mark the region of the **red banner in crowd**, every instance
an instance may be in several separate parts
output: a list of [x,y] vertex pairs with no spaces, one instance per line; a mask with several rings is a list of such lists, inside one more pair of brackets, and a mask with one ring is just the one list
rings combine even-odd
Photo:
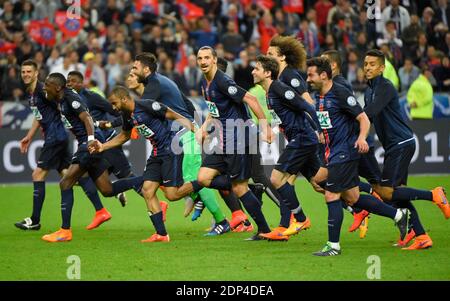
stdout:
[[283,0],[283,10],[288,13],[303,13],[304,11],[304,9],[303,0]]
[[34,20],[30,21],[28,28],[28,32],[31,38],[38,43],[43,45],[54,46],[56,42],[55,35],[55,31],[53,25],[46,19],[42,19],[44,20]]
[[159,14],[158,0],[139,0],[135,1],[135,6],[136,12],[141,13],[152,13],[156,15],[160,15]]
[[194,4],[187,0],[177,0],[176,2],[180,9],[181,16],[188,20],[199,18],[203,16],[204,16],[204,9]]
[[14,50],[16,47],[16,45],[14,43],[8,42],[2,39],[0,39],[0,53],[4,53],[10,51],[10,50]]
[[83,27],[86,21],[85,19],[80,17],[79,19],[75,18],[68,18],[67,13],[66,11],[57,11],[55,14],[55,22],[58,26],[66,38],[69,37],[69,38],[76,37]]

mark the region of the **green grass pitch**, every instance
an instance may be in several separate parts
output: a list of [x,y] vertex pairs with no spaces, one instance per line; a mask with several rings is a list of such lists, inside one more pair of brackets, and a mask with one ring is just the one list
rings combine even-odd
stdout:
[[[434,241],[433,249],[418,251],[405,251],[391,246],[398,237],[398,232],[392,221],[382,217],[372,216],[369,223],[369,230],[366,239],[360,239],[357,232],[351,234],[347,230],[353,218],[346,212],[341,237],[342,256],[318,258],[310,254],[322,247],[327,238],[327,211],[323,196],[314,192],[304,180],[297,180],[297,192],[307,215],[311,218],[312,228],[291,238],[289,242],[244,241],[251,233],[230,233],[217,237],[203,237],[204,231],[211,223],[211,215],[205,210],[201,218],[194,222],[182,216],[184,201],[171,203],[168,212],[166,225],[171,237],[171,242],[167,244],[144,244],[139,241],[149,237],[154,231],[146,212],[144,201],[134,192],[128,192],[129,204],[123,209],[115,198],[101,200],[113,215],[112,219],[95,230],[89,231],[84,229],[93,217],[94,209],[79,187],[75,187],[75,203],[72,217],[73,241],[66,243],[49,244],[41,240],[42,235],[57,230],[60,225],[60,193],[56,184],[47,185],[47,193],[41,221],[42,227],[40,231],[23,231],[15,228],[12,224],[31,214],[32,185],[0,185],[0,280],[67,280],[67,271],[71,263],[67,263],[68,256],[75,255],[80,258],[81,280],[307,280],[368,280],[367,272],[373,262],[368,261],[369,255],[379,256],[381,280],[450,280],[450,220],[445,220],[439,209],[432,202],[420,201],[415,202],[425,228]],[[411,187],[430,189],[437,185],[450,189],[450,176],[418,176],[409,178]],[[263,210],[271,227],[277,226],[279,215],[277,209],[265,196]],[[222,200],[221,204],[228,217],[230,215]]]

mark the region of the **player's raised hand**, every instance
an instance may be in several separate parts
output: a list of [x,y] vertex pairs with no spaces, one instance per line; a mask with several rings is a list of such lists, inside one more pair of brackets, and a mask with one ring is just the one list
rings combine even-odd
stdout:
[[354,145],[355,148],[357,148],[359,153],[367,153],[369,149],[369,147],[365,139],[363,138],[358,138]]
[[31,138],[30,138],[27,136],[25,136],[20,142],[20,150],[22,154],[26,153],[28,150],[28,148],[31,142]]

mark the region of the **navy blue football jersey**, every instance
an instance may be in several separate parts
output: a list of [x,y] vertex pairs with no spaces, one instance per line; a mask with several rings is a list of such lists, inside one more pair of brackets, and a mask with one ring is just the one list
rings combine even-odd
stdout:
[[[66,88],[64,91],[64,96],[60,103],[61,116],[65,127],[73,133],[77,140],[79,144],[87,143],[87,133],[85,125],[83,121],[79,117],[80,114],[84,112],[89,112],[86,104],[82,98],[74,90]],[[99,129],[95,129],[95,138],[102,142],[104,141],[104,137]]]
[[375,130],[382,145],[386,152],[399,148],[407,144],[411,144],[415,143],[413,136],[413,132],[402,115],[397,91],[390,81],[381,75],[368,81],[368,87],[365,93],[365,106],[364,110],[373,124],[374,124]]
[[172,141],[175,135],[166,121],[166,117],[165,117],[168,107],[158,102],[150,100],[137,100],[135,103],[135,110],[130,114],[122,114],[123,123],[122,128],[125,131],[130,131],[134,127],[136,128],[140,135],[149,140],[153,148],[151,155],[153,157],[165,155],[172,153],[171,146]]
[[[121,115],[113,109],[111,104],[103,97],[97,93],[90,91],[86,89],[82,89],[79,94],[84,101],[87,106],[89,113],[92,117],[94,121],[113,121],[117,117]],[[104,137],[107,141],[114,137],[117,132],[113,129],[103,129],[101,130]]]
[[358,151],[354,146],[359,134],[359,125],[355,118],[364,111],[363,110],[351,92],[346,88],[334,82],[332,88],[324,95],[317,95],[316,106],[317,113],[324,135],[326,143],[325,148],[325,162],[328,164],[344,163],[353,160],[359,159],[359,155]]
[[43,90],[43,83],[38,82],[34,91],[34,93],[28,95],[28,100],[30,108],[35,118],[39,123],[43,131],[44,135],[44,139],[46,144],[50,145],[64,141],[69,138],[63,124],[57,102],[52,102],[46,99],[45,94]]
[[300,74],[299,70],[290,67],[286,67],[280,74],[278,79],[291,87],[301,96],[303,93],[308,92],[308,89],[307,84]]
[[[209,112],[211,117],[220,121],[221,129],[220,142],[224,150],[241,150],[248,146],[248,135],[255,135],[257,130],[256,126],[251,119],[250,114],[243,100],[246,93],[244,89],[240,87],[227,75],[218,69],[215,75],[211,82],[208,83],[204,78],[201,83],[202,93],[208,106]],[[235,123],[236,120],[240,120],[241,122]]]
[[313,145],[318,143],[317,135],[315,131],[318,130],[320,125],[314,108],[296,93],[292,88],[278,80],[274,80],[270,86],[267,95],[267,105],[272,118],[272,122],[278,124],[282,133],[284,133],[290,145],[299,147]]

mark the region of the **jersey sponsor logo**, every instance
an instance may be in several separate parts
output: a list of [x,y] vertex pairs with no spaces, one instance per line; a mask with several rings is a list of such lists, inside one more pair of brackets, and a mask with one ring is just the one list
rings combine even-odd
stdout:
[[35,119],[39,121],[42,120],[42,116],[37,107],[36,106],[32,106],[30,107],[35,118]]
[[297,79],[295,78],[290,81],[292,82],[290,82],[292,87],[299,87],[300,85],[300,81]]
[[79,107],[81,106],[80,102],[77,101],[73,101],[71,104],[72,108],[75,109],[81,108]]
[[231,95],[235,95],[237,92],[237,88],[234,86],[229,86],[228,89],[228,93]]
[[317,111],[317,116],[320,123],[321,128],[324,129],[328,129],[333,128],[329,114],[329,112],[327,111]]
[[220,116],[219,111],[215,103],[210,101],[206,101],[208,107],[209,113],[210,111],[211,116],[216,118]]
[[161,105],[157,102],[153,102],[152,105],[152,109],[156,111],[159,111],[161,109]]
[[272,124],[278,125],[282,123],[281,119],[279,117],[273,109],[269,109],[269,112],[271,116],[272,120]]
[[349,96],[347,99],[347,104],[351,106],[356,106],[357,102],[356,98],[353,96]]
[[72,129],[73,127],[66,117],[64,116],[66,115],[61,114],[61,119],[63,123],[65,128],[68,129]]
[[138,130],[139,134],[140,134],[146,138],[151,138],[154,134],[154,132],[144,124],[141,124],[135,127]]
[[286,91],[284,95],[286,99],[291,100],[295,97],[295,95],[293,91],[289,90],[287,91]]

